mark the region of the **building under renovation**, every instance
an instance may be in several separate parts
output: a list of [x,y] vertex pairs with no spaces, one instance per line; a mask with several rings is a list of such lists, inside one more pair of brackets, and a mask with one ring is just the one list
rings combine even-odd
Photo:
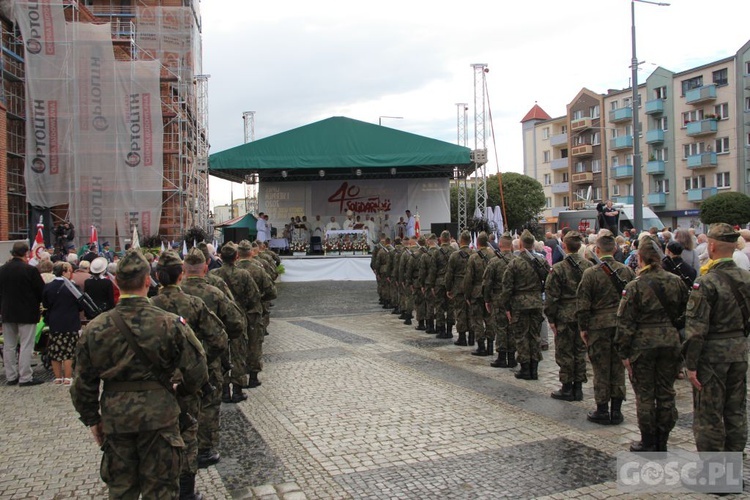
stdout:
[[108,240],[120,248],[131,238],[134,227],[142,238],[157,235],[166,240],[181,240],[187,229],[194,227],[208,228],[208,179],[207,76],[202,74],[201,19],[198,0],[6,0],[0,4],[2,27],[2,78],[3,98],[0,104],[0,163],[0,240],[26,238],[42,217],[47,235],[64,220],[76,226],[76,244],[88,242],[91,227],[96,227],[100,240]]

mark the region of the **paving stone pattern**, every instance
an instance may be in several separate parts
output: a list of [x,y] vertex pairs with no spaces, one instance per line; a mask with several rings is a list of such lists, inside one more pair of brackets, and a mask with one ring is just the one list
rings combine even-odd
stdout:
[[[221,463],[199,471],[197,485],[208,499],[253,499],[508,498],[607,498],[627,495],[617,489],[614,466],[616,455],[639,437],[631,388],[623,409],[626,423],[619,426],[599,426],[586,422],[585,415],[594,407],[591,383],[584,385],[584,402],[553,401],[548,394],[559,387],[553,342],[540,367],[538,381],[516,380],[511,370],[490,368],[491,358],[470,356],[471,347],[460,347],[413,329],[377,305],[374,283],[324,282],[280,285],[264,347],[262,386],[248,391],[248,401],[222,407]],[[73,410],[67,389],[49,384],[28,388],[8,387],[0,373],[0,417],[5,430],[0,446],[0,498],[107,498],[107,489],[98,476],[100,451]],[[670,438],[670,447],[693,450],[691,389],[687,381],[676,381],[680,419]],[[51,377],[35,359],[37,376]],[[750,464],[746,460],[744,477],[750,485]],[[686,498],[677,494],[654,498]]]

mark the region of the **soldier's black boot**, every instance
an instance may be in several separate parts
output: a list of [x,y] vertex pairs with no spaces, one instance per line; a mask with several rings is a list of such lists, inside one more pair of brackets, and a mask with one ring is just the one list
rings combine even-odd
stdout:
[[399,314],[399,319],[403,320],[407,319],[408,315],[408,313],[406,311],[402,311],[400,315]]
[[406,313],[406,315],[404,323],[406,325],[412,325],[412,316],[410,313]]
[[487,338],[487,346],[486,350],[487,352],[486,356],[491,356],[494,352],[494,339],[490,338]]
[[656,440],[655,435],[642,433],[641,436],[642,438],[640,442],[633,442],[630,447],[630,452],[647,452],[656,451]]
[[446,326],[445,325],[437,329],[437,334],[436,338],[441,339],[450,339],[452,338],[452,334],[448,331]]
[[195,491],[195,474],[186,473],[179,476],[179,487],[180,491],[179,495],[179,499],[184,500],[203,500],[203,495]]
[[621,412],[621,406],[624,399],[616,398],[612,398],[611,400],[610,423],[613,425],[617,425],[622,424],[624,420],[623,416]]
[[663,452],[668,452],[667,445],[670,433],[662,430],[658,430],[656,436],[656,451]]
[[230,403],[232,402],[231,398],[230,385],[228,384],[224,384],[222,388],[222,402],[225,403]]
[[528,362],[523,362],[519,365],[521,366],[520,370],[515,374],[515,378],[520,379],[527,380],[531,380],[530,363]]
[[479,339],[477,342],[477,349],[471,352],[471,355],[478,356],[487,356],[490,354],[487,350],[485,339]]
[[395,306],[395,307],[391,313],[392,314],[401,314],[400,308],[397,306]]
[[538,380],[538,368],[539,362],[537,361],[532,361],[534,360],[530,361],[530,368],[531,380]]
[[551,397],[554,399],[568,401],[574,401],[573,383],[563,383],[560,389],[551,393]]
[[597,404],[597,410],[587,413],[587,420],[594,423],[602,425],[610,425],[611,419],[609,410],[608,406],[605,402],[604,404]]
[[232,404],[233,403],[238,403],[246,400],[247,399],[247,395],[243,393],[241,385],[233,384],[233,391],[231,399]]
[[580,382],[574,382],[573,385],[573,390],[574,400],[577,401],[583,401],[582,382],[578,381]]
[[460,346],[467,346],[466,333],[462,332],[459,332],[458,335],[459,335],[457,341],[453,343],[455,344],[453,345]]
[[508,365],[508,368],[515,368],[518,364],[516,360],[515,353],[515,351],[509,351],[507,352],[508,356],[508,362],[507,360]]
[[449,322],[447,323],[446,324],[446,332],[447,338],[453,338],[453,326],[456,324],[454,323]]
[[419,319],[418,324],[415,328],[415,330],[423,331],[427,330],[427,328],[424,320],[420,320]]
[[392,307],[390,303],[386,301],[383,305],[382,309],[392,309]]
[[506,351],[498,351],[498,355],[496,360],[490,363],[490,366],[498,368],[507,368],[508,366],[507,360],[508,352]]
[[437,333],[435,329],[434,320],[426,320],[426,326],[425,333],[430,334],[432,334]]
[[219,462],[220,460],[220,453],[210,449],[205,449],[203,450],[199,450],[197,459],[199,468],[206,468]]
[[468,334],[468,346],[473,346],[475,343],[475,335],[473,331],[469,331]]
[[259,381],[258,376],[259,372],[257,371],[250,371],[249,374],[249,382],[247,387],[249,388],[253,388],[257,387],[261,385],[261,381]]

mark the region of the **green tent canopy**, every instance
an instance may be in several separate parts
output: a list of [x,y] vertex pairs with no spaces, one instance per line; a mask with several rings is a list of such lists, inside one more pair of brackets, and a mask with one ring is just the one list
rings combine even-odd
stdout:
[[221,229],[224,236],[223,240],[238,242],[244,239],[254,240],[257,235],[257,218],[249,213],[220,223],[215,226],[217,229]]
[[433,177],[452,176],[454,166],[467,171],[472,164],[469,148],[426,137],[344,117],[333,117],[210,155],[209,162],[209,174],[235,182],[246,181],[257,174],[261,180],[304,180],[350,178],[355,175],[367,177]]

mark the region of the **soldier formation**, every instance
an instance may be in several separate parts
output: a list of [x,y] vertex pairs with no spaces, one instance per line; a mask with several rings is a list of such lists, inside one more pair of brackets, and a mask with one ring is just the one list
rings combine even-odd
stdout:
[[637,241],[637,273],[614,258],[620,248],[614,235],[604,228],[587,248],[582,235],[575,231],[564,231],[558,262],[551,266],[543,254],[533,252],[536,240],[527,229],[516,240],[507,233],[500,237],[496,248],[482,232],[473,241],[469,232],[463,232],[456,243],[445,230],[438,239],[434,233],[421,238],[391,238],[383,234],[372,254],[371,267],[376,276],[380,304],[410,326],[416,313],[417,329],[441,339],[452,339],[455,326],[456,346],[477,346],[470,354],[478,356],[498,355],[489,365],[498,368],[519,368],[515,373],[516,379],[538,380],[538,365],[542,358],[542,329],[546,319],[555,338],[555,360],[559,367],[560,388],[550,394],[553,399],[581,402],[587,377],[586,354],[592,363],[595,409],[587,414],[588,421],[606,426],[623,423],[622,404],[626,397],[625,376],[626,371],[635,393],[637,418],[642,440],[631,445],[631,451],[667,451],[668,438],[677,420],[674,384],[681,373],[683,359],[695,396],[694,436],[699,451],[742,451],[747,440],[746,381],[748,347],[746,337],[750,332],[750,273],[738,267],[732,257],[740,233],[727,224],[714,224],[708,233],[706,250],[712,262],[707,271],[690,286],[695,276],[680,272],[681,260],[672,250],[665,257],[660,239],[646,232]]

